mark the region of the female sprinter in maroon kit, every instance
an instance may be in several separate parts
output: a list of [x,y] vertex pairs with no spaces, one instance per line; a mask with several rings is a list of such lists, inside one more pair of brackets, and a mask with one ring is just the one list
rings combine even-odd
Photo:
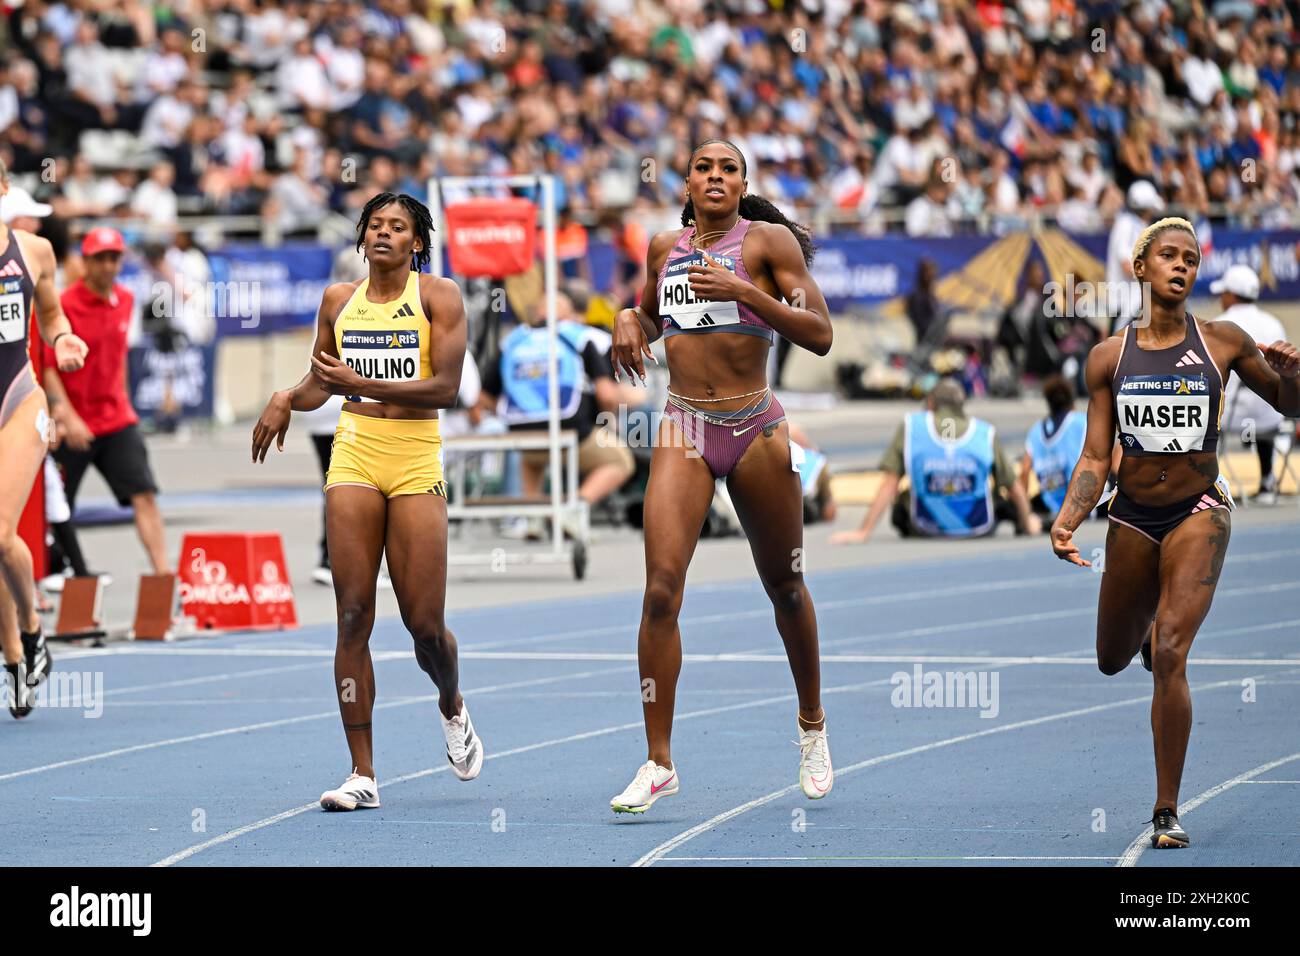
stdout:
[[832,787],[832,770],[821,703],[816,618],[802,574],[802,495],[797,452],[789,440],[784,412],[766,381],[767,355],[777,333],[818,355],[826,355],[833,339],[827,306],[808,269],[814,250],[807,229],[790,221],[768,201],[746,193],[746,163],[737,146],[716,139],[697,146],[690,159],[682,229],[659,234],[651,241],[642,304],[617,315],[612,356],[615,370],[644,378],[644,357],[651,355],[648,343],[664,334],[670,372],[669,400],[653,454],[644,510],[646,581],[638,645],[648,757],[626,789],[610,801],[615,812],[644,813],[657,799],[678,793],[681,778],[671,758],[670,739],[682,648],[678,622],[686,571],[715,492],[715,479],[726,479],[784,642],[798,693],[802,789],[810,799],[822,798]]
[[1228,546],[1232,504],[1219,475],[1217,452],[1224,380],[1234,370],[1249,387],[1286,416],[1300,416],[1300,358],[1294,346],[1282,341],[1258,344],[1232,321],[1201,322],[1184,309],[1202,258],[1192,225],[1184,219],[1167,218],[1150,225],[1139,237],[1132,254],[1134,276],[1150,289],[1150,314],[1092,350],[1085,371],[1089,391],[1088,428],[1084,452],[1074,472],[1067,499],[1052,529],[1052,546],[1057,557],[1088,568],[1071,536],[1098,502],[1107,477],[1117,428],[1123,454],[1116,495],[1109,505],[1109,523],[1097,621],[1097,660],[1102,673],[1113,675],[1124,669],[1138,652],[1155,679],[1151,718],[1157,776],[1152,838],[1154,848],[1189,846],[1189,837],[1177,819],[1179,789],[1191,724],[1191,700],[1185,671],[1191,645],[1211,605]]
[[[50,423],[45,395],[35,377],[28,353],[28,330],[34,306],[43,341],[52,347],[57,368],[67,372],[81,368],[88,352],[85,343],[73,333],[61,307],[55,287],[55,259],[49,240],[0,225],[0,637],[9,684],[6,694],[10,711],[16,719],[28,715],[34,705],[36,688],[50,670],[50,661],[36,608],[32,561],[29,549],[17,533],[19,519],[46,454]],[[0,202],[9,189],[7,170],[0,161]]]

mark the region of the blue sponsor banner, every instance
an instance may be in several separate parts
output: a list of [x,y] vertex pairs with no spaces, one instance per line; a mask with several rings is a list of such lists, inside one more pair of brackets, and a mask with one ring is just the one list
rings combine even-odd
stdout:
[[142,418],[156,420],[179,418],[211,418],[214,413],[214,396],[215,344],[187,345],[170,352],[161,351],[150,345],[133,347],[128,350],[128,375],[130,395],[133,407]]
[[1202,226],[1199,233],[1203,247],[1207,245],[1194,289],[1196,295],[1211,295],[1208,287],[1232,265],[1247,264],[1260,276],[1260,300],[1287,299],[1300,299],[1300,260],[1297,256],[1300,230],[1237,230],[1213,229],[1207,236]]
[[[219,335],[263,334],[313,324],[325,287],[329,284],[334,248],[298,242],[274,248],[249,245],[223,247],[208,254],[212,273],[210,296]],[[945,238],[916,238],[893,234],[885,237],[820,237],[812,271],[831,308],[838,311],[873,307],[912,292],[921,258],[934,260],[939,278],[958,272],[1006,236],[965,236]],[[1200,226],[1199,235],[1207,248],[1194,290],[1195,296],[1210,296],[1209,287],[1231,264],[1246,263],[1256,270],[1261,279],[1261,300],[1300,299],[1300,230],[1211,230]],[[591,242],[587,261],[594,288],[608,290],[621,260],[610,243]],[[1069,239],[1104,265],[1108,235],[1069,235]],[[1033,241],[1019,269],[1042,256]],[[135,269],[128,265],[122,280],[131,286]],[[134,276],[135,283],[143,285],[143,276]]]
[[[937,238],[913,238],[901,235],[820,239],[811,271],[833,311],[875,306],[895,297],[908,295],[914,288],[918,266],[922,257],[935,261],[939,278],[961,270],[1003,237],[992,236]],[[1300,299],[1300,230],[1252,230],[1208,229],[1201,225],[1197,233],[1207,247],[1193,294],[1198,297],[1210,296],[1209,285],[1231,265],[1243,262],[1256,270],[1261,279],[1261,301]],[[593,242],[588,255],[592,280],[597,289],[609,289],[617,259],[612,246]],[[1108,233],[1067,236],[1099,261],[1104,271]],[[1029,254],[1020,268],[1043,255],[1031,242]]]
[[288,244],[270,249],[259,246],[229,246],[210,253],[209,260],[212,276],[211,304],[219,335],[256,334],[281,331],[314,322],[324,291],[330,280],[333,253],[330,247],[302,243]]
[[877,304],[910,293],[914,287],[921,259],[928,258],[936,264],[938,278],[957,271],[997,241],[998,237],[961,237],[929,239],[893,236],[886,238],[832,238],[819,241],[811,272],[832,311]]
[[[314,323],[324,291],[330,281],[334,248],[315,244],[297,243],[271,248],[254,245],[225,246],[207,253],[211,276],[206,290],[209,313],[215,317],[217,336],[256,334],[281,331]],[[151,275],[139,259],[129,257],[118,280],[132,290],[138,306],[152,301]],[[163,308],[168,311],[176,310],[176,295],[165,296]]]

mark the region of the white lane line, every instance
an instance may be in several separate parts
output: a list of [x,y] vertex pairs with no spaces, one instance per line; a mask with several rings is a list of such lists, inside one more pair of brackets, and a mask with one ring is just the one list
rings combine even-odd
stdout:
[[1300,630],[1300,617],[1272,623],[1238,627],[1228,629],[1204,632],[1197,636],[1197,640],[1202,641],[1208,638],[1216,638],[1249,634],[1278,630],[1284,630],[1291,629]]
[[[821,663],[895,664],[941,663],[987,666],[1038,665],[1063,665],[1096,667],[1095,661],[1084,657],[1032,656],[928,655],[907,654],[868,655],[833,654],[820,656]],[[463,652],[460,657],[467,659],[510,661],[559,661],[564,662],[637,661],[637,654],[632,652],[557,652],[535,651],[528,652],[502,651],[498,652]],[[785,654],[723,653],[719,654],[682,654],[682,661],[688,663],[767,663],[788,665]],[[1247,666],[1290,667],[1300,665],[1300,657],[1273,659],[1239,658],[1193,658],[1188,659],[1188,665],[1209,666]],[[1093,653],[1080,650],[1072,653]]]
[[[931,742],[858,762],[835,772],[837,780],[860,770],[904,757],[963,743],[980,738],[1141,703],[1150,703],[1150,694],[1107,703],[1056,713]],[[752,810],[799,790],[800,784],[793,784],[725,811],[680,833],[655,847],[632,864],[635,868],[651,866],[680,846],[700,835]],[[1240,680],[1230,680],[1199,685],[1193,689],[1198,691],[1222,687],[1240,687]]]
[[1114,861],[1120,858],[1115,856],[1022,856],[1000,855],[940,856],[916,856],[910,855],[888,856],[871,856],[671,856],[661,858],[658,862],[818,862],[845,861],[1068,861],[1072,860],[1095,861]]
[[[821,663],[887,664],[941,663],[986,666],[1041,665],[1095,666],[1090,648],[1066,652],[1077,656],[1045,655],[1007,656],[977,655],[932,655],[908,653],[871,655],[865,654],[822,654]],[[527,651],[482,651],[462,650],[459,657],[463,660],[574,662],[638,662],[637,652]],[[777,653],[733,652],[713,654],[682,654],[683,663],[761,663],[788,664],[788,657]],[[1300,664],[1300,658],[1191,657],[1187,663],[1204,666],[1251,666],[1284,667]],[[278,656],[281,652],[264,649],[249,652],[230,649],[200,649],[175,651],[183,655],[211,656]],[[377,662],[413,659],[413,651],[377,652],[371,656]]]
[[[1089,581],[1088,576],[1054,575],[1049,577],[1031,578],[989,582],[945,588],[888,593],[848,599],[818,601],[814,594],[814,604],[818,612],[846,608],[898,603],[918,599],[932,601],[938,596],[946,597],[1006,590],[1017,590],[1054,583],[1063,586]],[[555,632],[527,638],[508,639],[475,644],[475,648],[482,649],[549,642],[571,638],[635,633],[639,625],[639,617],[623,624],[595,627],[577,631]],[[756,609],[685,617],[679,619],[679,626],[683,628],[742,620],[771,618],[773,612],[770,604],[763,595],[762,606]],[[688,583],[688,593],[694,590]]]
[[1096,603],[1084,607],[1006,616],[1002,617],[919,627],[878,634],[863,635],[820,641],[821,648],[837,647],[869,643],[878,643],[907,638],[923,637],[1040,622],[1096,614]]
[[[1250,782],[1255,778],[1275,768],[1300,759],[1300,751],[1285,757],[1274,760],[1238,775],[1207,790],[1180,806],[1178,815],[1181,817],[1193,811],[1205,803],[1232,788],[1241,784]],[[1142,854],[1150,845],[1150,840],[1155,828],[1149,824],[1144,830],[1129,846],[1116,864],[1119,867],[1134,867]]]
[[[1052,575],[1043,577],[986,582],[952,588],[902,592],[834,601],[815,602],[818,610],[901,602],[914,599],[933,600],[936,595],[950,596],[1055,584],[1065,586],[1091,581],[1090,575]],[[479,643],[472,646],[480,650],[624,633],[637,628],[634,622]],[[195,650],[171,646],[155,648],[87,648],[65,651],[58,656],[63,660],[127,653],[160,653]],[[678,623],[683,626],[718,623],[735,620],[770,617],[772,608],[766,605],[755,610],[684,617]],[[1094,606],[1077,610],[1050,612],[964,624],[959,627],[995,626],[1005,623],[1023,623],[1095,611]],[[1268,560],[1300,554],[1300,549],[1284,549],[1230,556],[1226,566]],[[748,580],[690,588],[692,593],[750,589],[752,585]],[[301,646],[304,642],[295,642],[295,646],[287,649],[281,656],[292,656],[292,651],[304,656],[333,655],[333,648],[315,649]],[[918,636],[928,633],[943,633],[945,626],[885,636]],[[1219,590],[1216,597],[1255,593],[1257,588]],[[835,643],[875,639],[880,636],[844,639]],[[489,609],[471,608],[457,613],[478,613]],[[1284,584],[1276,588],[1266,587],[1260,590],[1287,589],[1296,585]],[[1265,625],[1260,629],[1271,629],[1273,625]],[[635,592],[629,592],[627,597],[635,597]],[[263,647],[250,650],[267,651]],[[834,646],[829,641],[822,646]],[[1249,633],[1243,630],[1230,633]]]
[[[525,638],[506,639],[475,644],[478,649],[534,644],[568,639],[611,635],[635,631],[639,622],[633,622],[551,633]],[[942,595],[947,596],[1003,590],[1011,590],[1054,583],[1068,585],[1088,581],[1088,576],[1058,575],[1043,577],[986,582],[943,589]],[[202,653],[216,654],[242,652],[246,648],[181,648],[173,644],[164,646],[91,648],[65,652],[59,659],[68,659],[125,654]],[[932,600],[936,594],[935,588],[817,603],[818,610],[904,602],[915,599]],[[684,617],[678,623],[683,626],[702,625],[738,620],[771,617],[771,607],[765,603],[760,609]],[[278,656],[333,656],[333,648],[301,647],[302,642],[295,642],[295,646],[284,648]],[[277,656],[275,648],[250,647],[246,649],[265,656]],[[739,581],[724,588],[749,589],[753,585],[748,581]],[[692,592],[701,589],[692,587]]]
[[104,696],[112,696],[139,692],[143,691],[184,687],[264,676],[320,667],[325,661],[306,664],[285,665],[196,677],[104,690]]
[[[212,847],[320,807],[318,801],[314,801],[235,829],[171,855],[151,865],[155,867],[166,867],[185,860]],[[497,759],[645,727],[642,720],[630,722],[529,744],[486,755],[485,760]],[[785,694],[757,700],[699,710],[676,715],[675,722],[735,711],[754,708],[797,699],[797,694]],[[379,787],[383,788],[447,771],[446,764],[410,773],[381,782]],[[824,694],[853,692],[888,682],[879,680],[823,689]]]
[[1244,785],[1257,785],[1280,784],[1300,784],[1300,780],[1253,780],[1240,781]]
[[[931,601],[937,596],[947,597],[1052,585],[1063,587],[1086,583],[1093,580],[1090,575],[1058,575],[979,583],[949,588],[935,588],[839,600],[817,600],[814,593],[814,605],[818,611],[904,602],[916,599]],[[556,632],[525,638],[513,638],[474,644],[478,650],[546,643],[572,638],[592,637],[635,632],[640,621],[631,621],[627,624],[599,626],[576,631]],[[762,607],[753,610],[682,617],[678,624],[683,627],[727,622],[736,620],[769,618],[773,612],[765,602]],[[1047,612],[962,624],[956,629],[1033,622],[1096,612],[1094,605],[1076,610]],[[1245,554],[1228,559],[1227,566],[1299,555],[1300,548]],[[950,626],[943,625],[933,628],[924,628],[882,636],[878,635],[823,643],[827,646],[862,640],[888,639],[897,636],[918,636],[949,631]],[[1234,592],[1227,589],[1218,592],[1215,596],[1233,596]],[[704,589],[687,585],[691,594]]]
[[[822,641],[822,648],[944,634],[1052,620],[1095,613],[1095,606],[1083,607],[915,628],[874,635],[865,635]],[[307,649],[299,647],[281,648],[272,646],[204,647],[133,646],[90,650],[84,656],[103,656],[107,655],[144,656],[159,655],[239,657],[334,657],[334,648]],[[577,655],[563,656],[566,652],[493,652],[485,648],[632,631],[633,625],[587,629],[517,641],[489,642],[463,647],[461,657],[467,659],[540,660],[577,660],[630,659]],[[1215,599],[1247,596],[1300,588],[1299,581],[1219,590]],[[751,617],[770,617],[770,606],[756,611],[683,619],[682,624],[713,623]],[[1219,637],[1300,625],[1300,620],[1206,633],[1205,637]],[[413,658],[413,651],[373,651],[375,661]],[[726,659],[721,655],[705,655],[689,659],[712,661]],[[1198,660],[1224,667],[1227,658]],[[915,592],[913,596],[923,594],[933,599],[935,592]],[[834,655],[823,655],[822,661],[836,661]],[[893,662],[892,656],[878,662]],[[1003,658],[1007,661],[1018,661],[1022,658]],[[74,657],[65,653],[64,659]]]
[[[0,774],[0,782],[33,775],[66,767],[104,760],[128,754],[182,744],[330,718],[338,719],[338,709],[328,711],[262,722],[144,743],[55,762],[41,766]],[[578,679],[629,670],[631,668],[609,668],[583,672],[515,682],[469,690],[464,693],[478,695],[572,679]],[[374,705],[375,710],[404,706],[423,701],[437,701],[437,694],[387,701]]]

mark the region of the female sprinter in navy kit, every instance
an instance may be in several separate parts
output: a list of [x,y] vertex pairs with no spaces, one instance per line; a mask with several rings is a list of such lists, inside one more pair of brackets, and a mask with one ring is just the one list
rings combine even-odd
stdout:
[[645,501],[646,582],[638,646],[648,753],[628,787],[610,801],[614,812],[642,813],[659,798],[679,792],[680,777],[669,753],[675,695],[681,660],[681,638],[677,621],[687,569],[719,479],[726,479],[784,642],[798,694],[801,787],[808,798],[819,799],[832,789],[832,771],[821,699],[816,617],[802,574],[802,492],[796,447],[789,441],[784,411],[766,382],[767,358],[776,333],[821,356],[830,349],[832,333],[827,306],[807,267],[814,252],[809,234],[761,197],[747,195],[745,158],[733,144],[715,140],[700,144],[691,155],[682,220],[685,229],[660,233],[651,241],[642,304],[617,316],[612,357],[615,370],[643,377],[648,343],[664,335],[671,374],[668,404],[655,447]]
[[[28,331],[34,306],[41,337],[53,348],[60,371],[80,370],[87,354],[86,344],[72,332],[55,288],[56,261],[49,240],[0,224],[0,464],[0,600],[0,638],[9,685],[7,693],[10,712],[16,719],[28,715],[34,705],[36,688],[49,672],[51,664],[36,607],[31,553],[16,528],[46,454],[50,422],[45,394],[38,383],[30,361]],[[0,161],[0,206],[9,188],[8,171]]]
[[1155,678],[1151,717],[1157,777],[1151,842],[1155,848],[1186,847],[1190,841],[1177,816],[1179,790],[1191,723],[1191,700],[1185,671],[1189,650],[1213,599],[1229,541],[1232,503],[1219,476],[1217,453],[1224,381],[1231,371],[1285,416],[1300,416],[1300,356],[1289,342],[1257,343],[1231,321],[1202,322],[1186,311],[1185,303],[1195,281],[1202,254],[1191,223],[1170,217],[1153,223],[1140,235],[1132,254],[1134,276],[1149,289],[1149,314],[1093,349],[1085,367],[1089,399],[1086,446],[1072,477],[1067,499],[1052,528],[1052,545],[1057,557],[1088,568],[1071,536],[1098,502],[1108,473],[1117,428],[1123,457],[1118,474],[1118,492],[1109,505],[1109,525],[1097,620],[1097,664],[1107,676],[1121,672],[1139,651]]

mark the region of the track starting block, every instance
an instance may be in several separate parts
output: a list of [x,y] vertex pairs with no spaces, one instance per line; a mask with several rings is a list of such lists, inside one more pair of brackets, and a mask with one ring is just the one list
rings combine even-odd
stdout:
[[295,599],[285,563],[282,541],[278,532],[233,533],[197,533],[184,535],[179,565],[179,588],[183,616],[192,617],[199,629],[233,630],[290,628],[297,626]]
[[64,583],[60,601],[54,637],[64,639],[105,637],[106,633],[102,626],[101,613],[102,586],[100,577],[69,577]]
[[136,640],[167,640],[172,637],[173,613],[175,607],[177,578],[175,574],[141,575],[134,621],[132,628],[132,637]]

